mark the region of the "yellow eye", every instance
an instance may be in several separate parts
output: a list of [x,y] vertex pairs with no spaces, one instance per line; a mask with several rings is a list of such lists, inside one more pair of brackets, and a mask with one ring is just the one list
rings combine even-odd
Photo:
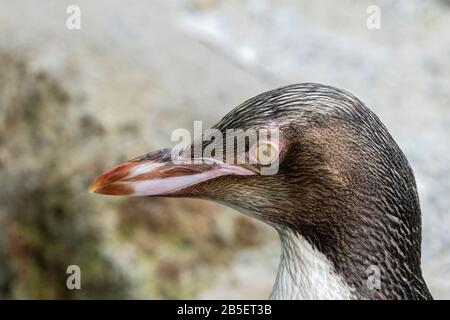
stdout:
[[258,164],[266,165],[270,164],[274,162],[278,159],[279,153],[278,146],[272,142],[268,141],[264,141],[259,143],[254,146],[253,147],[250,153],[251,158],[249,159],[252,161],[257,163]]

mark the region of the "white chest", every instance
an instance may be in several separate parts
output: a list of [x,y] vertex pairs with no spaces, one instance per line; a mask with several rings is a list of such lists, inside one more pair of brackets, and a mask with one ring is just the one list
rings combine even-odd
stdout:
[[352,294],[348,285],[343,281],[341,277],[334,272],[332,264],[322,253],[314,249],[309,242],[300,236],[287,233],[280,233],[282,245],[282,251],[280,264],[278,272],[270,299],[352,299]]

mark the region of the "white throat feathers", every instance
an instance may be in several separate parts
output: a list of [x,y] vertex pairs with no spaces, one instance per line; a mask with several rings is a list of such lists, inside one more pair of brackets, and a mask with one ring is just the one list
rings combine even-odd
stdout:
[[327,300],[331,299],[335,300],[352,299],[353,295],[351,289],[335,271],[331,262],[326,256],[317,250],[304,238],[300,235],[285,231],[279,231],[282,247],[279,269],[270,299],[304,299],[308,300],[312,299]]

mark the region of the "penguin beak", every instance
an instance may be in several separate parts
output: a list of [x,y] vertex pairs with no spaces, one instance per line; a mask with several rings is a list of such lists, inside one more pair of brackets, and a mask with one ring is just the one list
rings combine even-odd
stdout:
[[176,193],[185,188],[193,186],[202,182],[222,176],[229,175],[255,175],[254,172],[239,165],[227,164],[216,159],[178,159],[172,160],[171,149],[162,149],[145,155],[135,159],[124,162],[106,171],[96,178],[91,184],[88,190],[91,193],[110,195],[145,196],[162,196]]

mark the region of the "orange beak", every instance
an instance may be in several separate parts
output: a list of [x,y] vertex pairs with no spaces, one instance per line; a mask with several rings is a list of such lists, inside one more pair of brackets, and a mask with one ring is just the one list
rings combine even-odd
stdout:
[[226,175],[252,175],[256,174],[252,171],[237,165],[229,164],[224,163],[215,159],[196,159],[195,163],[192,159],[185,159],[181,161],[179,158],[172,160],[171,149],[163,149],[158,151],[152,152],[143,156],[120,164],[106,171],[95,179],[91,184],[88,190],[91,193],[111,195],[146,196],[160,196],[173,194],[183,189],[211,179]]

